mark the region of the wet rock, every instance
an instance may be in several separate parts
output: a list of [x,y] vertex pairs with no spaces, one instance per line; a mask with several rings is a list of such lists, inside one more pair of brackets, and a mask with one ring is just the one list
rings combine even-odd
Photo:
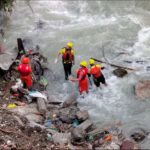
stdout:
[[66,144],[72,142],[70,141],[71,137],[71,133],[57,133],[53,135],[52,134],[53,142],[56,144]]
[[43,29],[44,25],[46,25],[44,24],[46,23],[41,20],[40,20],[35,24],[37,25],[37,29]]
[[140,142],[142,141],[146,138],[147,134],[147,133],[144,129],[138,128],[136,130],[135,128],[132,132],[131,130],[131,134],[130,137],[137,142]]
[[143,100],[149,98],[150,98],[150,80],[142,80],[138,82],[135,87],[135,94],[138,99]]
[[137,144],[132,141],[127,139],[128,140],[124,140],[121,145],[120,148],[120,150],[128,150],[139,149],[140,148]]
[[87,131],[89,131],[87,130],[91,128],[93,124],[91,120],[90,121],[89,119],[85,121],[78,126],[77,127],[77,128],[81,128],[83,130]]
[[70,124],[71,122],[71,120],[68,115],[63,115],[65,116],[60,116],[59,118],[63,123],[67,123]]
[[37,104],[39,112],[43,114],[44,116],[46,114],[47,108],[45,102],[45,100],[41,98],[37,98]]
[[88,111],[84,110],[85,111],[78,111],[76,115],[78,120],[83,121],[84,121],[89,118],[89,116]]
[[129,73],[124,69],[120,68],[117,69],[116,68],[113,72],[113,74],[117,76],[118,77],[123,77]]
[[133,61],[125,60],[123,61],[126,63],[127,63],[131,64],[132,62]]
[[147,63],[145,62],[147,61],[142,60],[137,60],[136,63],[141,64]]
[[77,96],[74,94],[72,94],[68,96],[64,102],[62,106],[63,108],[68,107],[72,105],[77,105],[77,100],[76,102]]
[[81,128],[74,128],[73,130],[72,128],[71,134],[72,140],[75,142],[79,142],[84,141],[85,137],[85,133],[86,135],[85,131]]

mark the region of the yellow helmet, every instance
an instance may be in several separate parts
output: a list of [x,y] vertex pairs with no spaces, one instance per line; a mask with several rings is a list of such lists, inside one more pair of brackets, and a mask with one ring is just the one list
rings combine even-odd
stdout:
[[68,42],[67,45],[67,46],[72,48],[73,47],[73,43],[72,42]]
[[95,63],[96,62],[92,59],[89,59],[89,64],[91,65]]
[[80,65],[84,67],[87,67],[87,62],[86,61],[82,61],[81,63],[80,61]]

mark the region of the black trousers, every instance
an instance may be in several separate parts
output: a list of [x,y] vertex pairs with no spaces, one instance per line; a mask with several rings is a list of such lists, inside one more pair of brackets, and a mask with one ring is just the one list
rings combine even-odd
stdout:
[[65,78],[67,81],[70,74],[71,76],[72,63],[67,63],[69,64],[63,63],[65,76]]
[[105,78],[103,74],[98,78],[94,78],[93,76],[94,83],[98,88],[100,85],[100,83],[105,84],[106,84]]

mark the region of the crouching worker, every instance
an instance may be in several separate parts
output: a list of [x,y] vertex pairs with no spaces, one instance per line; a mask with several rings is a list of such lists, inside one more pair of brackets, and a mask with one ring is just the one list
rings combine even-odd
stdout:
[[32,81],[33,83],[32,79],[32,75],[31,77],[32,70],[30,64],[30,59],[28,57],[24,57],[21,59],[21,63],[18,67],[18,70],[20,74],[20,78],[24,86],[24,88],[26,88],[30,90],[32,86]]
[[95,65],[95,61],[92,59],[89,60],[90,67],[89,71],[87,72],[93,76],[93,80],[95,85],[97,86],[95,87],[100,87],[100,83],[105,84],[103,85],[107,86],[107,84],[105,80],[105,78],[101,71],[101,70],[105,68],[100,66],[102,65],[96,64]]
[[77,71],[77,79],[70,78],[71,82],[72,80],[73,82],[78,81],[78,88],[80,95],[84,92],[88,93],[88,80],[87,75],[88,71],[87,66],[87,62],[86,61],[82,61],[80,64],[80,67]]

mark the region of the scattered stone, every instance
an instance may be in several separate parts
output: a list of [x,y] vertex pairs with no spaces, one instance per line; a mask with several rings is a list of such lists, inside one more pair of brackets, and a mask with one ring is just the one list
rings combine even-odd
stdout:
[[128,140],[124,140],[121,145],[120,150],[127,150],[140,149],[139,147],[136,143],[132,141],[127,139]]
[[42,98],[37,98],[37,103],[39,112],[43,114],[44,115],[46,115],[47,108],[45,102],[46,101]]
[[88,111],[84,110],[85,111],[78,111],[76,115],[78,120],[83,121],[84,121],[89,118],[89,116]]
[[150,98],[150,80],[142,80],[138,82],[135,87],[135,94],[138,99],[143,100],[149,98]]
[[43,117],[39,115],[33,114],[28,114],[27,116],[26,114],[26,118],[30,121],[28,122],[32,122],[41,123],[43,119]]
[[20,126],[24,126],[24,124],[21,119],[17,116],[15,115],[14,117],[19,124]]
[[57,133],[53,135],[52,136],[53,140],[55,144],[66,144],[72,142],[70,141],[71,137],[71,133]]
[[83,130],[88,131],[89,128],[92,127],[93,123],[92,124],[91,119],[90,121],[89,119],[85,121],[78,126],[77,127],[77,128],[81,128]]
[[2,91],[0,91],[0,96],[3,96],[4,95]]
[[74,94],[72,94],[68,96],[64,102],[62,106],[63,108],[68,107],[72,105],[76,105],[75,106],[77,105],[77,100],[76,102],[77,96]]
[[118,77],[123,77],[129,73],[124,69],[120,68],[117,69],[116,68],[113,72],[113,74],[117,76]]
[[72,128],[71,134],[72,140],[76,142],[80,142],[84,141],[86,132],[84,130],[80,128],[74,128],[73,130]]
[[148,133],[143,129],[139,128],[136,128],[138,129],[133,129],[135,130],[131,131],[131,133],[130,137],[137,142],[139,142],[143,141],[146,137]]

